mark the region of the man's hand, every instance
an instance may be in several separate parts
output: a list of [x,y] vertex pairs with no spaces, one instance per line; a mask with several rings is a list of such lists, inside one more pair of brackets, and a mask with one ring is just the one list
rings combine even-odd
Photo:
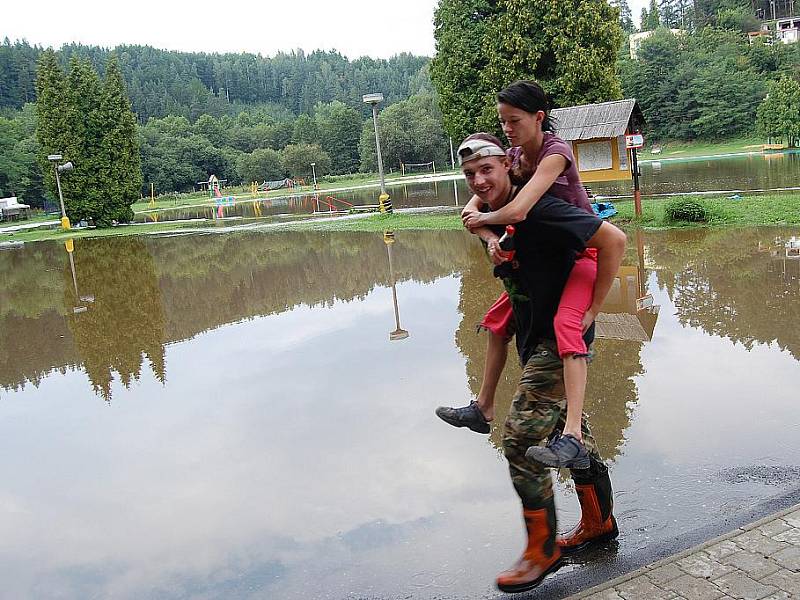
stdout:
[[511,253],[504,251],[500,248],[498,239],[495,239],[487,242],[487,247],[490,259],[491,259],[494,265],[499,265],[510,260],[511,258]]
[[485,225],[485,219],[484,214],[478,211],[465,208],[461,213],[462,222],[466,228],[472,231]]

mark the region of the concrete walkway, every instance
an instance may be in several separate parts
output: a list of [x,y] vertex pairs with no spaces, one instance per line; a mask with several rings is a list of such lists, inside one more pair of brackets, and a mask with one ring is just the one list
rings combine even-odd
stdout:
[[699,545],[575,595],[570,598],[600,600],[670,600],[674,599],[697,600],[735,599],[757,600],[800,599],[800,503],[787,509]]

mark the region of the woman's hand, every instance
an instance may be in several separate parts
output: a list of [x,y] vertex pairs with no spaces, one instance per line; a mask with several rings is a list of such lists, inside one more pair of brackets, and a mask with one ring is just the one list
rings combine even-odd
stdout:
[[586,332],[595,320],[596,316],[600,310],[594,306],[591,306],[586,312],[583,317],[581,325],[582,327],[582,333],[586,333]]
[[466,228],[472,231],[485,225],[485,218],[483,213],[478,211],[465,209],[461,214],[462,222]]
[[490,258],[494,265],[499,265],[511,259],[510,253],[504,251],[500,248],[498,240],[493,240],[487,243],[487,248]]

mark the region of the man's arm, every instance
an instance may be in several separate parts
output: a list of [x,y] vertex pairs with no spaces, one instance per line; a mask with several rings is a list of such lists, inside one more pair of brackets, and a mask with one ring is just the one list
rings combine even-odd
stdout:
[[595,282],[593,300],[591,305],[583,319],[583,331],[587,329],[594,320],[607,296],[616,277],[623,258],[627,239],[625,233],[615,226],[604,221],[596,232],[586,243],[587,247],[597,248],[598,254],[597,277]]

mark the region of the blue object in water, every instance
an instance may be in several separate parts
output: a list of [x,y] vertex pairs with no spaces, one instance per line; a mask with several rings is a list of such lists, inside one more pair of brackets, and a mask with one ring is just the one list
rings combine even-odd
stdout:
[[602,219],[607,219],[617,214],[617,211],[612,202],[593,202],[591,206],[596,215]]

